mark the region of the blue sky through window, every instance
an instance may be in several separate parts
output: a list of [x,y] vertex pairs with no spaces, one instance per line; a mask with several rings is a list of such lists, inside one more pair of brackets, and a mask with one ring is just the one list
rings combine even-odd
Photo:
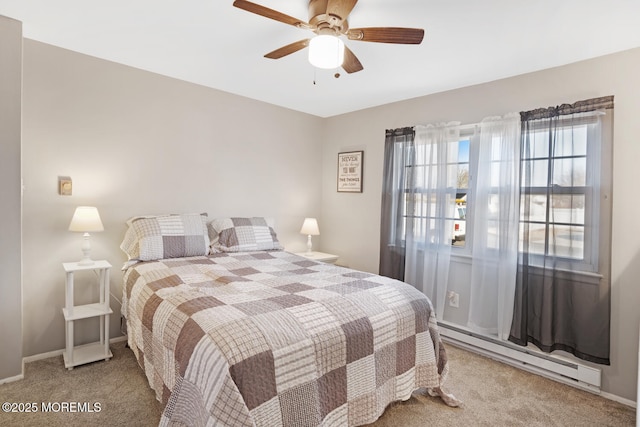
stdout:
[[462,163],[468,163],[469,161],[469,148],[470,142],[468,139],[464,139],[459,141],[458,152],[458,161]]

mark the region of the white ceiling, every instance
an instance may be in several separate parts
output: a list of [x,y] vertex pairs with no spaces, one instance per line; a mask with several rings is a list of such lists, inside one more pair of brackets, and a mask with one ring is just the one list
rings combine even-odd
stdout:
[[[363,71],[334,78],[335,70],[316,70],[308,63],[305,49],[278,60],[262,58],[264,54],[289,43],[309,37],[312,33],[235,8],[232,0],[102,0],[0,0],[0,14],[22,21],[24,37],[112,61],[323,117],[330,116],[569,63],[640,46],[640,0],[360,0],[349,17],[350,27],[389,26],[425,28],[425,38],[421,45],[411,46],[345,41],[364,66]],[[255,0],[254,2],[302,20],[308,21],[306,0]]]

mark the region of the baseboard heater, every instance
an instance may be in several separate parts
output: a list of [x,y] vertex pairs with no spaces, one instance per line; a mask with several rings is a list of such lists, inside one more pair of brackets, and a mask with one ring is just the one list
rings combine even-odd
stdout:
[[443,340],[452,344],[489,357],[530,372],[595,393],[600,393],[601,381],[601,370],[583,364],[516,345],[512,343],[503,341],[443,322],[439,322],[440,333]]

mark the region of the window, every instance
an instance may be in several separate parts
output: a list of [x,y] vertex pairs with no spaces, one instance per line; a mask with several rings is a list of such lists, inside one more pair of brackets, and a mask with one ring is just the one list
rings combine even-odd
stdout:
[[[407,226],[407,221],[413,220],[413,230],[420,236],[424,236],[426,229],[435,227],[436,219],[444,218],[450,229],[451,244],[455,247],[465,247],[467,228],[467,202],[470,196],[470,148],[471,144],[469,136],[462,136],[459,141],[449,144],[446,164],[440,170],[446,171],[447,180],[450,184],[446,190],[452,203],[451,209],[441,210],[434,199],[436,197],[433,192],[425,190],[427,183],[415,179],[415,177],[426,177],[422,181],[437,174],[437,169],[441,166],[438,162],[439,158],[436,154],[423,152],[424,147],[416,147],[415,162],[409,160],[405,166],[409,171],[405,175],[407,182],[405,186],[403,215],[404,219],[403,236]],[[417,183],[415,187],[409,184],[411,180]],[[426,168],[431,168],[432,173],[426,173]],[[412,212],[409,212],[409,206],[413,207]],[[455,208],[453,204],[453,199],[455,199]]]
[[[558,119],[553,133],[549,132],[548,124],[542,124],[531,132],[522,145],[520,223],[520,252],[526,241],[532,256],[549,256],[563,259],[570,263],[592,264],[597,261],[597,248],[591,248],[598,238],[590,232],[598,217],[598,198],[594,192],[596,188],[592,182],[600,166],[595,164],[601,143],[596,143],[598,133],[593,130],[598,118],[586,116]],[[454,248],[468,248],[473,215],[473,190],[470,185],[470,178],[475,168],[471,127],[467,132],[463,131],[455,147],[450,147],[446,168],[448,179],[451,184],[447,191],[455,198],[455,208],[445,211],[436,208],[433,193],[426,192],[419,181],[415,187],[405,183],[403,210],[404,223],[402,233],[406,231],[406,221],[413,220],[414,232],[435,226],[435,219],[444,217],[451,230],[451,243]],[[438,157],[420,152],[421,147],[416,147],[415,163],[410,160],[405,163],[407,170],[413,168],[417,176],[429,176],[424,174],[424,168],[437,166]],[[408,172],[404,175],[406,180],[413,180],[416,175]],[[499,203],[498,190],[489,203]],[[495,163],[499,163],[499,153],[492,153]],[[497,174],[492,172],[492,181],[499,179]],[[491,229],[489,229],[489,247],[491,247]],[[414,210],[409,214],[408,208],[411,204]]]
[[[610,191],[610,136],[601,141],[604,135],[610,134],[611,117],[598,112],[589,112],[530,121],[521,142],[520,161],[520,208],[519,252],[527,251],[533,264],[544,264],[545,259],[553,259],[558,268],[593,272],[598,271],[600,244],[602,239],[599,222],[608,218],[610,207],[600,205],[604,193]],[[444,145],[428,144],[395,145],[396,157],[402,157],[402,185],[397,185],[398,195],[403,194],[395,217],[402,217],[402,224],[395,230],[403,240],[410,223],[412,235],[430,242],[429,234],[438,229],[450,230],[451,244],[456,252],[471,255],[475,197],[473,177],[478,167],[480,133],[477,125],[459,126],[459,136]],[[484,153],[483,158],[489,157],[491,165],[488,209],[486,213],[486,248],[498,248],[497,232],[501,219],[492,215],[500,211],[503,163],[508,161],[500,151],[502,135],[497,135],[491,145],[491,153]]]
[[600,140],[598,112],[544,120],[532,123],[522,142],[520,224],[520,252],[526,247],[535,264],[543,263],[545,258],[552,258],[565,264],[566,268],[581,270],[597,271],[598,257],[598,227],[600,211],[600,164],[603,145]]
[[[449,284],[461,279],[468,281],[468,325],[475,331],[494,334],[524,346],[530,341],[538,344],[543,351],[564,350],[596,363],[609,363],[611,206],[613,95],[484,119],[476,126],[461,126],[455,122],[415,127],[414,134],[406,129],[387,131],[385,142],[385,160],[381,234],[381,274],[389,272],[415,286],[432,300],[438,320],[443,318]],[[470,260],[470,271],[451,275],[454,253]],[[465,138],[464,129],[476,129],[471,138]],[[401,240],[390,241],[390,236],[401,236]]]

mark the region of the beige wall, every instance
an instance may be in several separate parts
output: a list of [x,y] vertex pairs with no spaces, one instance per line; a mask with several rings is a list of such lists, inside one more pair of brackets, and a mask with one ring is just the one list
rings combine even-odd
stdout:
[[[324,131],[323,166],[324,185],[322,195],[323,249],[341,255],[341,261],[352,267],[372,272],[378,272],[380,201],[382,178],[382,161],[385,129],[454,120],[464,123],[475,123],[488,116],[572,102],[604,95],[615,95],[614,156],[614,175],[612,275],[611,366],[603,368],[603,390],[632,401],[636,401],[636,388],[640,286],[640,222],[637,218],[637,193],[640,123],[640,86],[637,79],[640,74],[640,48],[561,67],[378,107],[327,119]],[[364,194],[338,194],[335,188],[337,152],[361,148],[365,151]]]
[[[92,234],[93,259],[106,259],[114,265],[111,277],[112,336],[119,335],[122,265],[126,258],[119,248],[128,218],[135,215],[186,212],[207,212],[211,218],[218,216],[265,216],[274,218],[277,233],[288,250],[304,250],[306,242],[299,230],[305,216],[320,216],[321,166],[316,160],[322,155],[319,134],[324,122],[319,118],[72,52],[30,40],[24,40],[23,174],[24,182],[23,246],[24,275],[24,356],[62,349],[64,345],[64,322],[61,311],[64,301],[64,274],[61,263],[80,259],[81,235],[66,230],[77,205],[96,205],[100,212],[106,231]],[[97,339],[97,326],[89,321],[78,324],[77,341],[84,342]],[[57,176],[70,176],[73,181],[73,196],[60,196],[57,191]],[[81,302],[96,296],[82,289],[91,288],[86,284],[77,286],[76,299]]]
[[20,22],[0,16],[0,179],[2,183],[0,209],[0,271],[0,344],[0,380],[22,376],[22,327],[21,270],[21,164],[20,157],[21,113],[22,49],[22,26]]

